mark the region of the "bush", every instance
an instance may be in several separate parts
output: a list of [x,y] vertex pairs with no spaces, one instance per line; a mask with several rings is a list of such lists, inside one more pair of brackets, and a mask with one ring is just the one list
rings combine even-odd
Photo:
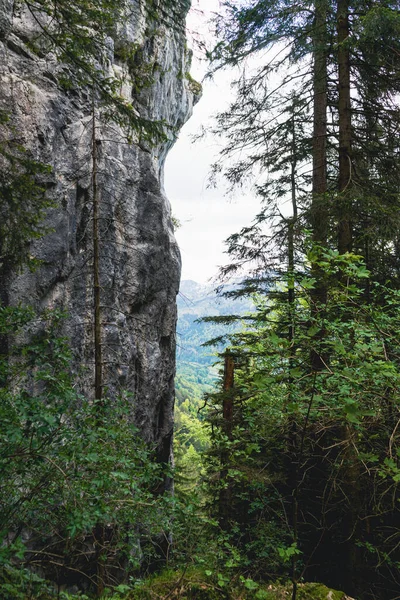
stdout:
[[[162,477],[161,466],[152,461],[152,450],[146,447],[136,429],[130,422],[131,399],[124,396],[115,401],[105,400],[98,404],[78,395],[69,371],[71,354],[66,342],[59,334],[63,316],[56,312],[48,312],[36,318],[29,308],[1,308],[0,313],[0,334],[9,338],[8,356],[1,357],[0,368],[3,386],[0,390],[0,417],[2,424],[0,436],[0,595],[6,598],[11,586],[19,586],[14,569],[22,575],[29,567],[29,581],[34,581],[33,573],[45,576],[61,585],[78,583],[86,588],[102,589],[105,585],[116,584],[139,565],[143,557],[139,538],[147,538],[169,526],[164,522],[163,499],[153,494]],[[29,328],[39,328],[41,333],[30,336]]]

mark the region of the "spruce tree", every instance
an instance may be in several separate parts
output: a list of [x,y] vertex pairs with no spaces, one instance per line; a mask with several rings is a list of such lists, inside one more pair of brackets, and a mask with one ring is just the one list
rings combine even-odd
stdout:
[[[386,421],[386,403],[367,376],[370,367],[366,358],[356,352],[357,358],[348,356],[352,343],[356,349],[366,333],[363,313],[380,312],[376,282],[397,286],[399,140],[391,135],[397,128],[398,53],[395,33],[399,16],[397,3],[321,2],[296,4],[254,0],[239,8],[225,2],[227,12],[220,23],[223,38],[216,51],[217,65],[237,63],[279,42],[275,52],[279,59],[265,63],[249,76],[244,72],[239,82],[237,99],[219,119],[219,127],[228,125],[228,143],[215,172],[223,172],[235,185],[254,170],[258,179],[264,175],[265,183],[257,187],[263,207],[253,224],[228,239],[228,248],[233,262],[222,271],[223,277],[244,265],[247,277],[241,293],[263,292],[266,306],[254,319],[256,330],[235,341],[244,343],[244,354],[257,355],[255,368],[244,383],[245,399],[257,394],[276,395],[275,384],[279,380],[288,399],[281,404],[282,419],[290,406],[283,429],[287,462],[281,471],[292,484],[279,486],[284,504],[292,504],[290,523],[294,548],[304,553],[303,559],[292,553],[293,599],[301,576],[309,572],[308,563],[315,552],[321,552],[319,575],[330,580],[323,562],[339,549],[347,557],[344,565],[337,566],[336,576],[351,594],[366,586],[360,549],[369,545],[364,519],[369,511],[378,520],[380,510],[373,499],[378,488],[371,471],[365,473],[360,457],[364,441],[382,466],[384,452],[397,430],[395,422]],[[296,133],[295,158],[284,163],[289,136],[272,137],[279,128],[284,111],[289,109],[289,95],[281,92],[290,80],[299,101],[304,103],[302,130]],[[296,190],[296,238],[290,228],[294,222],[277,215]],[[339,383],[355,366],[364,385],[364,399],[355,385]],[[271,74],[286,61],[290,66],[276,88],[271,83]],[[241,161],[224,169],[223,160],[238,150],[242,152]],[[318,540],[318,527],[322,532],[331,530],[334,540],[331,544]],[[368,397],[381,417],[370,423]],[[279,224],[280,244],[266,228]],[[388,560],[377,578],[386,577],[392,568]],[[374,428],[380,429],[374,444],[367,440]],[[281,195],[268,193],[279,180]],[[371,544],[382,549],[380,536],[374,536]],[[293,240],[296,239],[296,266],[293,270]],[[398,367],[395,351],[390,355],[384,354]],[[336,517],[336,525],[328,518],[329,510]],[[368,264],[368,271],[359,262],[361,256]],[[257,409],[253,406],[253,423],[257,422]],[[282,244],[285,230],[288,234],[288,244]],[[397,523],[397,510],[390,517]],[[272,153],[271,138],[277,142]],[[333,469],[333,479],[325,470]],[[370,583],[377,590],[381,583]]]

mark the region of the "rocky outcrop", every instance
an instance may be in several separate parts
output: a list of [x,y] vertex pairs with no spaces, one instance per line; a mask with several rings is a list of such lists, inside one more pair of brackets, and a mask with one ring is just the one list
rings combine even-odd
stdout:
[[0,7],[0,36],[3,38],[8,34],[11,28],[12,22],[14,0],[2,0]]
[[[165,157],[180,127],[190,115],[195,97],[187,74],[190,58],[185,48],[184,21],[190,2],[183,0],[166,3],[158,23],[148,13],[145,0],[131,0],[130,18],[115,36],[108,41],[110,70],[126,75],[123,92],[142,117],[164,121],[168,126],[168,139],[156,146],[127,142],[124,130],[113,122],[105,122],[97,112],[96,137],[100,217],[100,270],[102,337],[105,390],[112,398],[124,391],[132,394],[132,415],[146,440],[157,445],[160,460],[169,460],[173,421],[175,353],[176,299],[180,275],[180,257],[173,231],[170,206],[163,189],[163,170]],[[41,260],[41,267],[34,272],[14,273],[4,284],[10,304],[29,303],[38,308],[60,308],[68,312],[65,328],[74,352],[74,369],[80,388],[93,397],[93,337],[92,140],[93,127],[91,95],[84,89],[63,89],[57,76],[58,64],[54,57],[34,54],[27,43],[30,25],[24,14],[13,15],[13,1],[2,0],[0,10],[0,58],[1,72],[0,109],[11,112],[13,125],[21,141],[35,159],[53,166],[44,184],[56,206],[48,211],[47,222],[50,232],[32,244],[31,252]],[[127,46],[138,50],[137,65],[151,66],[151,75],[142,89],[138,90],[131,64],[127,63],[123,50]]]

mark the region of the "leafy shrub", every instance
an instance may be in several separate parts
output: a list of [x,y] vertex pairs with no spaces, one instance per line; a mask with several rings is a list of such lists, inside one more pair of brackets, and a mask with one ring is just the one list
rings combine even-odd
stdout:
[[[130,420],[131,398],[122,397],[115,401],[103,400],[100,405],[78,395],[69,371],[71,355],[65,339],[58,335],[63,316],[56,312],[45,312],[38,319],[30,308],[0,308],[0,334],[10,337],[9,354],[0,358],[0,371],[4,384],[0,391],[0,525],[0,593],[5,594],[14,580],[11,576],[13,567],[44,575],[60,584],[84,582],[86,587],[102,588],[106,584],[114,584],[139,565],[143,554],[139,538],[149,538],[156,530],[159,535],[168,524],[164,522],[163,499],[153,494],[163,476],[161,469],[152,459],[151,448],[147,448]],[[29,328],[37,329],[41,331],[31,337]]]

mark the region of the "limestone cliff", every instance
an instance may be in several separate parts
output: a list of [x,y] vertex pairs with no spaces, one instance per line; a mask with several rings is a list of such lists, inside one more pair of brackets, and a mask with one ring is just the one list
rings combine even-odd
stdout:
[[[130,17],[117,34],[108,40],[110,69],[127,74],[123,92],[142,117],[165,121],[169,127],[168,140],[153,147],[138,143],[128,144],[124,131],[114,123],[98,124],[96,131],[100,208],[100,271],[102,334],[104,381],[108,395],[114,396],[124,390],[132,393],[132,415],[146,440],[157,443],[159,459],[169,460],[173,420],[175,353],[176,298],[180,275],[180,256],[173,233],[170,206],[163,189],[163,170],[165,157],[178,130],[190,115],[195,97],[187,74],[190,58],[185,48],[184,20],[191,0],[177,0],[164,6],[163,19],[156,23],[146,10],[146,0],[131,0]],[[0,109],[11,112],[13,125],[21,141],[35,159],[51,165],[53,171],[46,182],[48,196],[55,200],[55,207],[49,210],[46,223],[52,231],[32,245],[31,252],[41,260],[41,267],[35,272],[14,273],[1,285],[9,303],[29,303],[39,309],[54,307],[65,309],[69,314],[65,327],[75,355],[74,368],[81,390],[93,396],[93,260],[91,180],[92,166],[92,107],[90,95],[85,89],[66,89],[60,85],[57,75],[58,63],[52,56],[33,53],[29,45],[30,23],[23,11],[13,12],[13,0],[0,0],[0,66],[1,72]],[[152,65],[151,76],[140,91],[136,90],[122,49],[127,45],[139,49],[142,64]]]

